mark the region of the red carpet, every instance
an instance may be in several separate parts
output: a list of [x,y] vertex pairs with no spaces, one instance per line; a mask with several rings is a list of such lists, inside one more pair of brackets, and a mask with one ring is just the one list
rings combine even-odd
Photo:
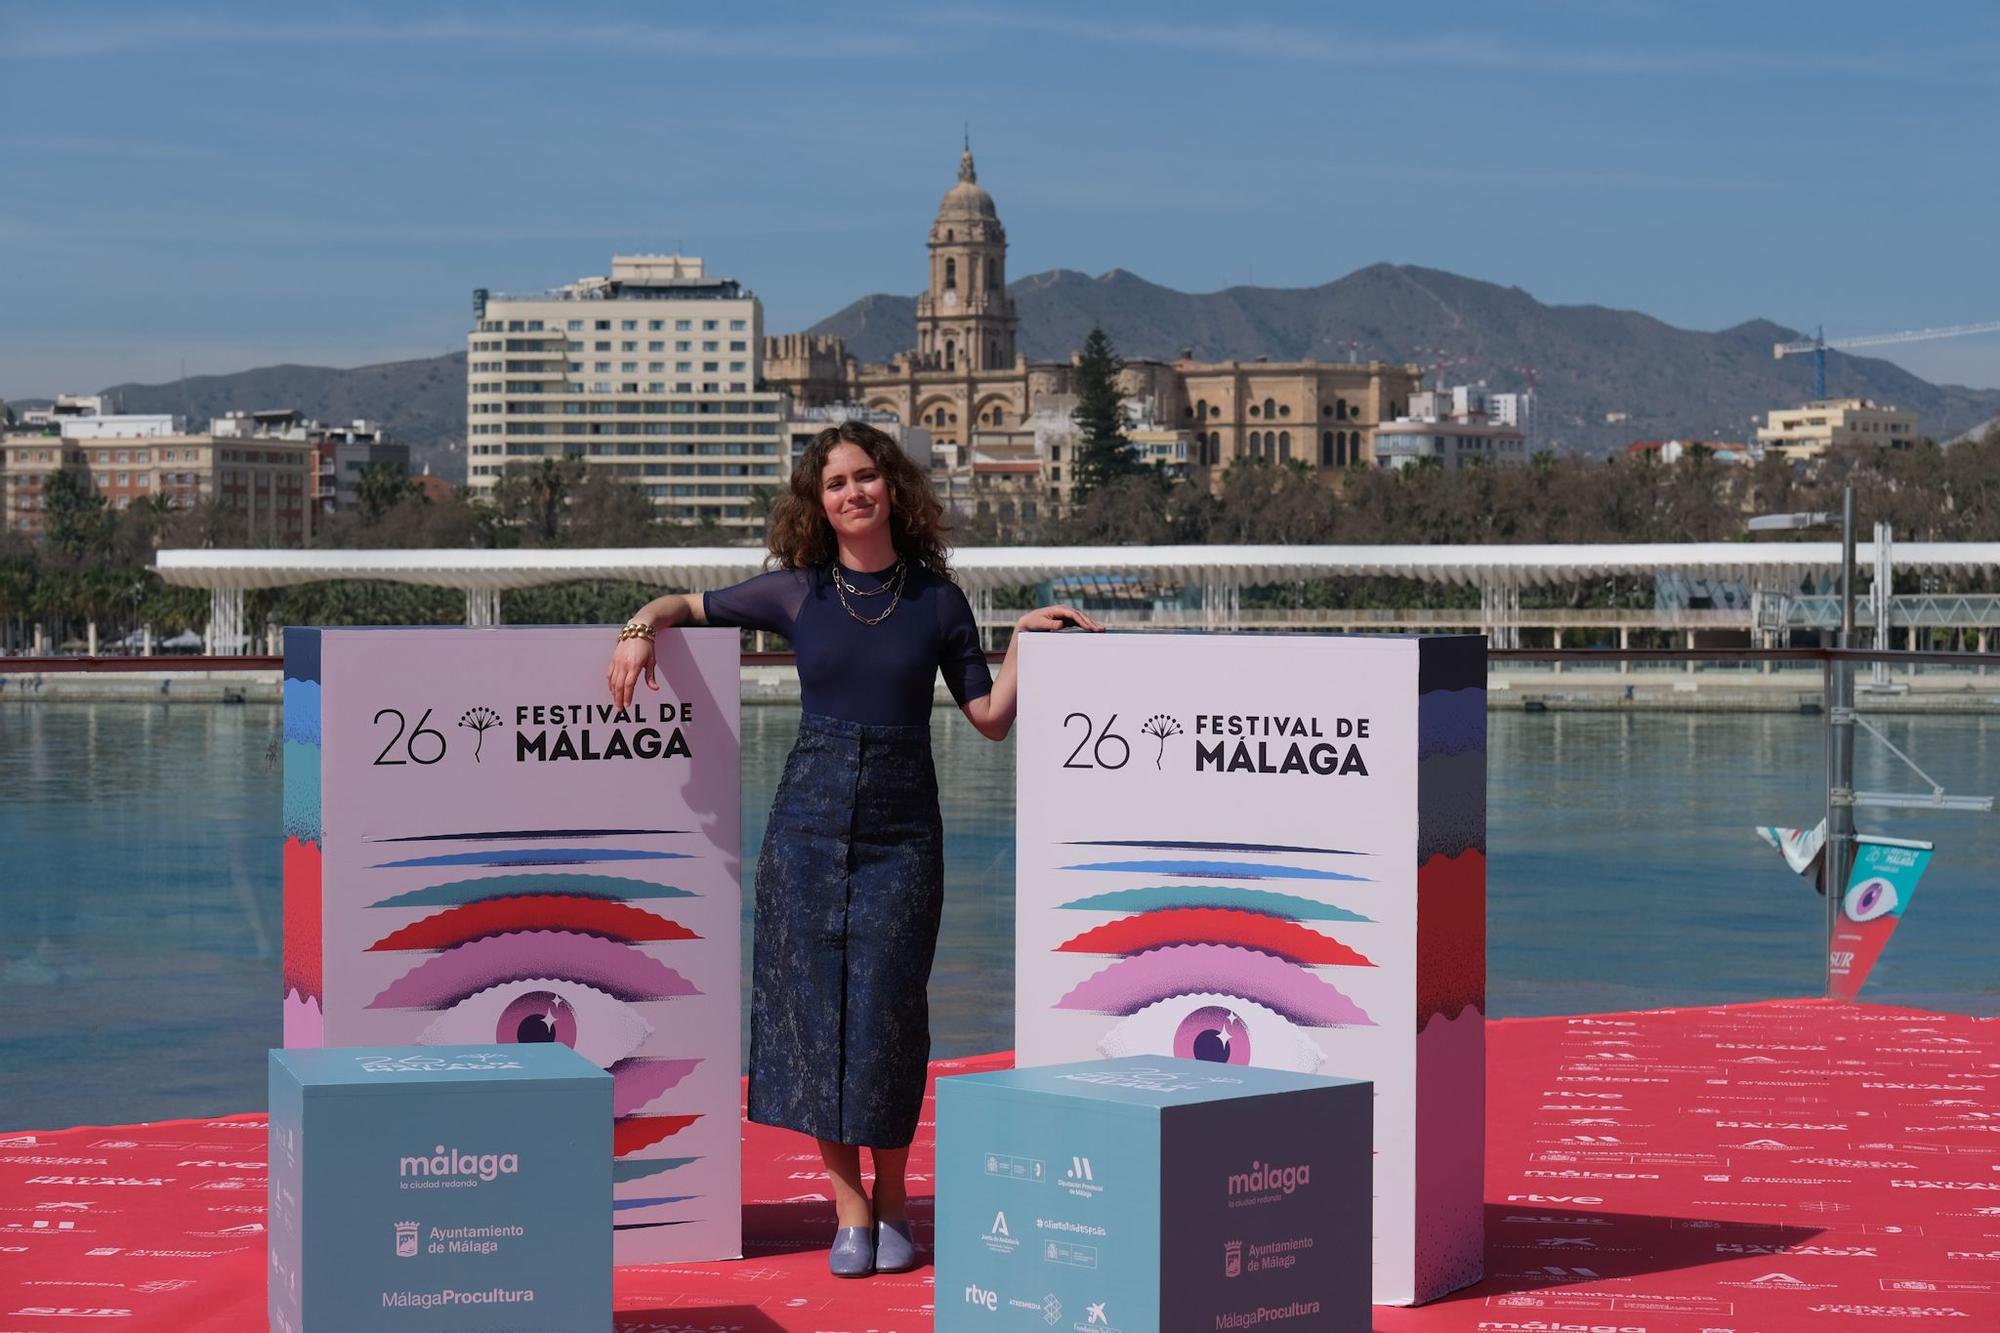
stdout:
[[[1384,1333],[1841,1333],[1858,1328],[2000,1330],[2000,1021],[1810,1001],[1493,1023],[1490,1030],[1487,1281],[1421,1310],[1376,1310]],[[0,1135],[0,1333],[99,1327],[193,1332],[263,1329],[264,1132],[261,1116]],[[845,1283],[826,1276],[823,1245],[832,1225],[811,1146],[785,1133],[746,1127],[748,1260],[692,1267],[620,1270],[616,1287],[622,1333],[707,1333],[711,1330],[927,1330],[931,1272]],[[916,1189],[929,1188],[929,1120],[911,1159]],[[938,1064],[943,1072],[996,1067],[1005,1056]]]

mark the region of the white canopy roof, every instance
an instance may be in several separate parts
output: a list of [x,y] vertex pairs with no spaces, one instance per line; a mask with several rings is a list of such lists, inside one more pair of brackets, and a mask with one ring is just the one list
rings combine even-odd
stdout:
[[[1572,545],[967,547],[951,557],[955,581],[971,591],[1027,585],[1062,576],[1095,575],[1192,584],[1214,581],[1243,585],[1321,578],[1374,576],[1502,588],[1569,584],[1596,577],[1668,573],[1748,581],[1781,581],[1837,569],[1841,551],[1837,542]],[[482,592],[583,580],[627,580],[674,590],[711,587],[741,580],[765,568],[766,552],[757,547],[601,549],[161,550],[155,568],[166,583],[184,586],[237,591],[337,579],[371,579]],[[2000,568],[2000,543],[1912,543],[1892,544],[1892,564],[1901,571],[1976,572]],[[1874,563],[1873,543],[1860,543],[1856,562],[1865,569]]]

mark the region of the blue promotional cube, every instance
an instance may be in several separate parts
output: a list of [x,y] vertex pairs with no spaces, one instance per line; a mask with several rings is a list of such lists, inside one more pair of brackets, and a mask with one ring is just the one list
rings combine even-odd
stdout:
[[611,1318],[612,1076],[566,1046],[552,1043],[466,1047],[388,1047],[273,1050],[269,1058],[268,1313],[273,1333],[481,1329],[483,1333],[561,1333],[609,1327]]
[[1093,1333],[1269,1327],[1366,1332],[1370,1322],[1373,1087],[1367,1082],[1169,1058],[1129,1057],[940,1079],[937,1100],[935,1299],[937,1329],[1065,1329]]

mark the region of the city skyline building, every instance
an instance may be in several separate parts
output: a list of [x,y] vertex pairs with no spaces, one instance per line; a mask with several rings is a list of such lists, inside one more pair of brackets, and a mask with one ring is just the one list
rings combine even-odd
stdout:
[[1517,392],[1495,393],[1490,396],[1490,414],[1493,420],[1520,430],[1531,453],[1536,451],[1538,443],[1538,427],[1535,390],[1532,386],[1525,390]]
[[[990,192],[980,185],[969,145],[927,231],[927,289],[917,298],[915,347],[880,364],[861,364],[837,335],[783,334],[766,341],[766,376],[804,405],[851,402],[927,428],[940,448],[959,451],[952,465],[964,469],[981,460],[1006,478],[1009,492],[1024,490],[1018,450],[1003,457],[989,453],[1006,436],[1015,444],[1031,436],[1045,403],[1074,393],[1073,361],[1032,362],[1018,349],[1018,317],[1005,289],[1007,235]],[[1119,385],[1126,398],[1149,403],[1149,427],[1171,435],[1145,441],[1146,453],[1176,459],[1184,442],[1188,474],[1200,484],[1219,487],[1221,471],[1238,459],[1301,463],[1329,481],[1346,468],[1373,464],[1377,426],[1407,413],[1409,398],[1422,389],[1422,368],[1408,364],[1241,360],[1201,362],[1188,355],[1171,361],[1128,357]],[[1055,470],[1067,465],[1044,448],[1036,451],[1038,487],[1045,502],[1066,503],[1070,486]]]
[[407,445],[394,442],[381,424],[359,418],[342,425],[328,425],[312,419],[296,408],[231,411],[211,423],[211,433],[221,438],[302,441],[313,446],[315,472],[312,505],[321,515],[351,510],[358,504],[357,486],[364,469],[385,464],[407,477],[411,456]]
[[233,417],[213,420],[207,432],[189,432],[175,416],[161,414],[105,414],[78,409],[52,418],[54,428],[11,432],[0,438],[1,511],[6,528],[32,535],[44,532],[49,482],[60,472],[69,471],[112,509],[125,510],[142,501],[157,501],[174,510],[187,510],[210,501],[242,514],[246,541],[255,545],[304,546],[316,530],[312,497],[315,457],[313,445],[304,438],[267,437],[236,429]]
[[709,276],[700,257],[677,255],[614,255],[610,273],[534,294],[475,293],[475,327],[468,336],[467,417],[468,484],[476,497],[488,498],[507,470],[538,465],[544,459],[580,461],[590,474],[639,485],[662,515],[682,521],[708,521],[749,536],[763,528],[762,489],[784,484],[788,446],[784,395],[764,386],[761,302],[733,278]]
[[[1375,435],[1376,463],[1382,467],[1400,469],[1431,461],[1450,471],[1476,465],[1515,466],[1526,462],[1531,449],[1524,432],[1501,417],[1495,407],[1495,398],[1483,383],[1422,391],[1411,396],[1407,415],[1378,425]],[[1518,398],[1509,410],[1518,413]]]
[[1908,410],[1879,404],[1863,398],[1847,397],[1811,401],[1794,408],[1772,410],[1756,431],[1756,442],[1765,449],[1793,459],[1815,458],[1834,448],[1852,446],[1907,449],[1917,442],[1917,413]]
[[833,404],[810,407],[791,402],[787,417],[790,446],[786,459],[786,475],[822,430],[855,420],[879,429],[896,441],[913,463],[930,473],[939,465],[929,432],[921,427],[906,427],[891,415],[854,404]]

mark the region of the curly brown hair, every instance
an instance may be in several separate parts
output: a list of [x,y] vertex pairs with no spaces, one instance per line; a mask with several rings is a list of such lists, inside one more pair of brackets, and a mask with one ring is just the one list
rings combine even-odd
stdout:
[[863,422],[850,420],[818,432],[794,466],[788,492],[779,498],[771,510],[767,545],[782,568],[799,569],[831,565],[837,557],[837,542],[821,496],[821,480],[828,455],[838,444],[851,444],[863,450],[884,476],[888,489],[892,540],[898,555],[941,578],[949,577],[944,509],[932,488],[928,476],[888,434]]

